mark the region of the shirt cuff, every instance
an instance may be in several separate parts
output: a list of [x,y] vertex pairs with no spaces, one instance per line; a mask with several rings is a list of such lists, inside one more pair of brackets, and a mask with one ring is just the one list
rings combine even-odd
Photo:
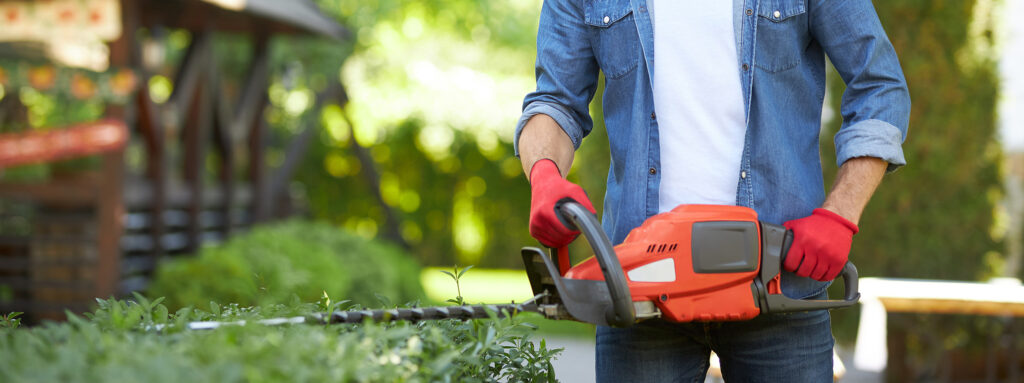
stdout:
[[578,149],[584,134],[580,126],[571,115],[567,109],[557,104],[541,101],[534,101],[525,108],[522,115],[518,121],[514,136],[514,149],[516,158],[520,156],[519,147],[519,139],[522,131],[529,119],[538,114],[543,114],[547,115],[553,119],[569,137],[573,145],[574,149]]
[[872,119],[858,122],[840,129],[834,139],[837,156],[837,165],[840,166],[851,158],[864,157],[875,157],[888,162],[887,173],[891,173],[906,164],[901,144],[904,140],[904,135],[902,131],[893,125],[881,120]]

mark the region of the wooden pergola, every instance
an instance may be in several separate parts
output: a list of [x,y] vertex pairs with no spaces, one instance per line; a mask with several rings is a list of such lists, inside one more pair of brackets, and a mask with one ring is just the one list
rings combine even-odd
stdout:
[[[0,183],[0,201],[18,201],[26,207],[31,234],[18,236],[0,232],[0,286],[8,286],[7,300],[0,293],[0,312],[24,311],[33,319],[61,318],[64,310],[85,311],[94,297],[116,296],[142,288],[163,256],[196,252],[202,242],[224,239],[242,227],[291,214],[289,182],[317,128],[306,126],[282,148],[286,156],[279,166],[267,166],[268,127],[262,112],[267,107],[270,72],[269,39],[280,34],[312,35],[335,40],[348,39],[348,31],[326,16],[309,0],[93,0],[118,3],[121,35],[109,42],[109,63],[111,68],[129,68],[138,80],[127,104],[107,106],[104,120],[49,134],[63,135],[103,128],[107,131],[105,146],[76,145],[84,141],[53,136],[40,140],[39,134],[0,135],[0,146],[37,149],[19,151],[21,157],[5,160],[0,154],[0,168],[16,164],[93,154],[103,157],[99,170],[39,183]],[[170,99],[158,104],[151,100],[141,41],[136,38],[136,30],[160,28],[187,29],[192,37],[183,60],[177,64]],[[248,36],[253,41],[251,59],[236,93],[228,92],[224,84],[225,68],[218,68],[213,56],[213,34],[232,33]],[[345,104],[345,94],[335,81],[317,96],[314,111],[328,100]],[[135,173],[126,167],[126,146],[142,145],[144,169]],[[71,144],[32,146],[24,143],[33,139],[39,142]],[[0,0],[0,7],[11,2]]]

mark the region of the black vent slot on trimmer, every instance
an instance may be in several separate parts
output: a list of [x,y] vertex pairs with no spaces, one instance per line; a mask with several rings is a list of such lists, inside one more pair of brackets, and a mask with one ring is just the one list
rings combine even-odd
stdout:
[[650,244],[645,252],[650,253],[662,253],[668,251],[673,251],[677,248],[678,244]]

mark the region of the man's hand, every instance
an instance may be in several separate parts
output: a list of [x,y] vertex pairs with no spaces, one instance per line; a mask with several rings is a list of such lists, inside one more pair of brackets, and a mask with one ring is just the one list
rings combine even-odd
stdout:
[[811,278],[821,281],[832,281],[839,275],[848,259],[853,235],[858,232],[858,226],[838,214],[826,209],[820,208],[814,210],[811,216],[783,223],[785,227],[793,232],[793,242],[784,262],[784,269],[795,272],[798,276]]
[[554,248],[559,248],[569,244],[580,233],[569,229],[562,224],[556,215],[555,204],[562,199],[569,198],[580,203],[593,213],[597,213],[581,187],[562,178],[558,168],[551,159],[541,159],[533,164],[530,174],[531,192],[530,234],[546,246]]
[[812,278],[821,281],[832,281],[840,274],[848,259],[853,235],[858,232],[857,223],[863,209],[881,180],[888,164],[881,159],[869,157],[858,157],[847,160],[840,166],[833,188],[821,208],[815,209],[811,216],[786,222],[784,226],[793,231],[794,239],[783,265],[786,270],[793,271],[799,276]]

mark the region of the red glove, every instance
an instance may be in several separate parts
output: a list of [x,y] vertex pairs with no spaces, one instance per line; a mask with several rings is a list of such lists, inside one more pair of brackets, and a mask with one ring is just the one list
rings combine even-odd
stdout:
[[784,262],[784,268],[802,277],[808,277],[821,281],[832,281],[839,275],[848,259],[853,235],[857,233],[859,229],[856,225],[839,215],[827,209],[818,208],[813,211],[812,215],[804,218],[785,222],[784,226],[793,232],[793,242]]
[[560,222],[556,214],[555,205],[558,201],[567,198],[574,200],[580,203],[593,213],[597,213],[581,187],[562,178],[556,164],[551,159],[542,159],[534,163],[530,173],[531,193],[530,234],[547,247],[558,248],[568,245],[580,233],[569,229]]

